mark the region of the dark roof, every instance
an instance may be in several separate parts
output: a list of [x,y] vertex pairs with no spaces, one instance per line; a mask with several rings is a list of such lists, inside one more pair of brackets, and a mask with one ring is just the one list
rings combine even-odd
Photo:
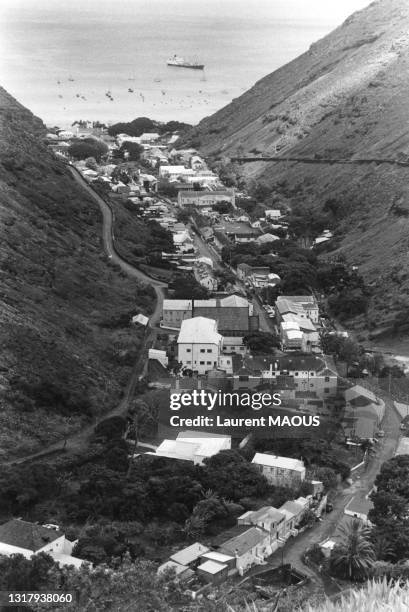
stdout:
[[248,271],[250,271],[252,269],[251,266],[245,263],[240,263],[237,267],[237,269]]
[[236,553],[240,556],[251,550],[256,546],[265,540],[268,535],[267,532],[256,527],[250,527],[243,533],[234,537],[223,543],[220,549],[223,552],[227,552],[228,554],[235,555]]
[[226,541],[239,535],[243,533],[249,529],[249,525],[236,525],[231,528],[222,532],[216,536],[212,537],[210,544],[213,547],[218,548],[222,546]]
[[296,391],[295,393],[295,397],[298,398],[306,398],[304,399],[313,398],[317,398],[317,396],[316,392],[312,391]]
[[32,523],[18,519],[13,519],[1,525],[0,526],[0,542],[6,544],[26,549],[34,552],[40,549],[49,543],[61,537],[63,534],[57,531]]
[[276,377],[276,385],[278,389],[283,390],[290,390],[295,389],[295,384],[294,377],[289,375],[280,375]]
[[244,307],[232,307],[224,306],[208,307],[194,306],[193,315],[195,317],[200,316],[216,320],[218,323],[218,331],[222,334],[224,330],[240,331],[247,332],[249,329],[249,323],[248,306]]
[[294,354],[294,353],[290,356],[284,356],[277,359],[279,366],[279,370],[292,370],[319,371],[325,368],[325,363],[323,359],[314,355],[306,354]]

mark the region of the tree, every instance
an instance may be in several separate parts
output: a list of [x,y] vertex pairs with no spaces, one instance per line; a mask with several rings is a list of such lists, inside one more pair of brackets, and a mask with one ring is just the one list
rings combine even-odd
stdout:
[[361,523],[358,518],[354,520],[346,525],[342,525],[339,529],[341,540],[334,548],[331,554],[331,567],[335,574],[339,572],[341,576],[350,580],[362,580],[366,578],[375,560],[375,552],[370,537],[370,529]]
[[16,554],[9,556],[4,556],[0,555],[0,589],[13,591],[38,590],[45,588],[48,580],[48,573],[51,567],[54,566],[54,561],[50,556],[44,553],[39,553],[38,555],[34,555],[31,560],[27,559],[21,554]]
[[95,159],[98,163],[103,156],[107,154],[108,150],[108,146],[103,142],[99,140],[92,138],[88,138],[77,142],[73,142],[68,149],[68,154],[75,159],[80,160],[84,160],[91,157]]
[[100,438],[111,439],[120,438],[124,435],[126,428],[126,422],[124,418],[120,416],[112,416],[100,422],[95,428],[95,433],[96,437]]
[[128,161],[139,161],[140,158],[143,151],[143,147],[137,143],[129,141],[124,141],[119,150]]
[[158,187],[158,192],[166,197],[170,198],[174,198],[178,196],[178,191],[176,187],[166,179],[163,179],[158,182],[157,189]]
[[85,160],[85,164],[87,168],[89,168],[93,170],[97,170],[98,168],[97,162],[96,161],[94,157],[90,157]]
[[409,501],[409,492],[407,484],[409,480],[409,455],[401,455],[393,458],[383,464],[380,471],[375,480],[375,491],[370,495],[374,506],[370,511],[368,517],[371,522],[375,525],[374,536],[378,538],[385,538],[392,547],[391,554],[396,561],[409,558],[409,521],[407,516]]
[[250,497],[255,497],[265,495],[269,490],[269,485],[265,478],[253,464],[247,462],[240,453],[234,450],[226,450],[204,460],[206,468],[203,473],[201,480],[203,488],[215,491],[219,497],[238,501],[243,498]]
[[[71,568],[60,568],[56,567],[50,572],[48,590],[74,591],[79,593],[79,603],[72,606],[73,612],[87,612],[115,610],[121,612],[132,610],[163,612],[170,612],[174,609],[170,602],[177,596],[179,602],[185,601],[181,591],[173,581],[173,576],[157,576],[157,566],[149,560],[139,560],[132,562],[130,556],[126,556],[114,569],[102,564],[92,570],[88,565],[78,570]],[[53,603],[53,612],[65,612],[68,604],[61,604]]]
[[274,353],[274,349],[279,347],[280,344],[278,336],[274,334],[266,332],[255,331],[243,337],[243,341],[246,346],[252,351],[258,353]]
[[108,128],[108,134],[112,136],[116,136],[121,133],[126,134],[133,137],[137,137],[141,136],[144,132],[152,132],[156,131],[157,126],[157,122],[153,120],[146,117],[139,117],[130,122],[122,122],[114,124]]
[[314,470],[314,478],[323,482],[324,489],[327,491],[333,489],[337,486],[337,477],[336,472],[332,469],[328,467],[319,467]]
[[176,276],[169,285],[169,288],[174,290],[174,299],[208,299],[210,294],[208,290],[200,285],[193,276],[189,275],[190,276]]

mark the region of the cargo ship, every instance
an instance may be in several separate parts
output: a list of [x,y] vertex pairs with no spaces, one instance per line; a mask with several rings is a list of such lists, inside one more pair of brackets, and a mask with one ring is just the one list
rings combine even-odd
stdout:
[[204,64],[202,64],[196,61],[188,61],[183,58],[184,57],[177,56],[175,53],[175,55],[167,60],[167,64],[168,66],[172,66],[184,68],[197,69],[204,69]]

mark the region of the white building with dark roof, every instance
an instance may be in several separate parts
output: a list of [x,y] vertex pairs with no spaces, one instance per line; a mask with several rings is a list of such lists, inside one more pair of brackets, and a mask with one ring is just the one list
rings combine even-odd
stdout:
[[62,532],[40,525],[19,519],[12,519],[0,525],[0,555],[11,556],[9,555],[20,554],[29,559],[33,555],[43,552],[49,554],[56,562],[63,566],[67,566],[71,565],[78,568],[84,563],[84,560],[71,556],[72,549],[75,543],[67,540]]
[[265,558],[271,555],[270,534],[266,531],[257,527],[248,527],[250,528],[223,543],[220,547],[220,551],[224,554],[231,555],[236,557],[236,567],[240,575],[241,575],[253,565],[257,564],[259,565],[264,563]]

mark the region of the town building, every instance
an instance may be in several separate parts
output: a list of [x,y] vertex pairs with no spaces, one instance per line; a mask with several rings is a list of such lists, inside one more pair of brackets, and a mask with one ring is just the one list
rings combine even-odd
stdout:
[[280,324],[280,332],[283,349],[284,350],[288,350],[285,336],[282,332],[284,332],[286,322],[287,323],[293,323],[297,326],[292,329],[297,329],[302,332],[302,337],[301,350],[305,352],[321,352],[320,345],[320,337],[315,325],[310,318],[306,318],[293,313],[287,313],[282,315],[282,320]]
[[185,431],[179,433],[176,440],[164,440],[157,448],[154,453],[146,453],[160,457],[167,457],[170,459],[177,459],[181,461],[190,461],[196,465],[202,465],[204,460],[215,455],[223,450],[229,450],[231,447],[231,437],[220,434],[209,433],[201,431]]
[[253,305],[245,298],[235,295],[231,295],[224,298],[218,298],[203,300],[177,300],[165,299],[163,303],[163,310],[161,322],[161,326],[172,329],[180,329],[183,320],[199,316],[216,320],[218,324],[218,332],[224,336],[223,347],[226,340],[226,347],[239,347],[239,353],[246,353],[241,339],[250,332],[258,330],[259,326],[259,316],[254,314]]
[[199,191],[193,190],[180,190],[178,193],[178,205],[183,208],[183,207],[191,205],[199,207],[209,207],[222,202],[226,202],[235,206],[235,193],[234,189],[216,189],[214,190],[203,190]]
[[195,543],[183,549],[182,549],[170,556],[170,560],[184,566],[194,569],[199,565],[201,556],[209,551],[208,547],[196,541]]
[[237,267],[237,275],[239,279],[246,283],[258,288],[268,286],[269,284],[276,285],[280,278],[276,275],[271,273],[269,267],[265,266],[250,266],[244,263],[240,263]]
[[270,533],[257,527],[250,527],[250,528],[223,543],[220,547],[220,552],[229,555],[235,556],[236,560],[236,568],[241,576],[253,565],[258,564],[262,564],[266,558],[271,554]]
[[344,431],[347,438],[370,439],[375,437],[384,417],[385,411],[385,404],[382,400],[377,398],[374,393],[360,385],[355,385],[344,391],[345,404],[346,404],[344,413],[343,422]]
[[164,179],[175,179],[184,178],[188,176],[193,176],[195,171],[182,165],[161,165],[159,168],[159,178]]
[[328,356],[299,353],[293,353],[275,358],[259,355],[246,355],[243,361],[243,367],[240,372],[234,375],[237,383],[241,379],[242,385],[235,384],[235,386],[253,386],[263,381],[270,381],[280,386],[280,391],[288,388],[295,392],[289,396],[296,398],[307,392],[312,393],[316,399],[326,400],[335,397],[338,392],[338,376],[335,370],[330,367]]
[[261,473],[265,476],[269,483],[278,486],[298,487],[305,478],[306,470],[303,462],[299,460],[291,458],[278,456],[262,453],[256,453],[252,461],[253,464],[258,467]]
[[264,233],[257,238],[256,241],[257,244],[262,245],[266,244],[280,240],[280,237],[276,235],[269,233]]
[[72,565],[79,568],[85,561],[71,555],[72,550],[76,542],[70,542],[61,531],[19,519],[12,519],[0,525],[0,555],[11,556],[9,555],[20,554],[29,560],[33,554],[45,553],[51,556],[55,562],[62,566],[68,566]]
[[319,309],[318,304],[314,296],[279,296],[276,301],[276,315],[278,323],[282,321],[285,314],[291,313],[297,315],[301,318],[309,318],[313,323],[318,324],[319,322]]
[[225,564],[221,564],[210,560],[206,561],[197,568],[197,575],[202,578],[205,582],[210,583],[216,585],[220,584],[226,580],[228,576],[228,566]]
[[264,214],[266,219],[271,220],[275,220],[280,219],[281,215],[281,211],[278,209],[267,209],[269,210],[265,210]]
[[143,143],[141,144],[154,142],[160,138],[160,135],[157,133],[143,133],[140,137],[140,142]]
[[273,552],[284,543],[282,536],[285,532],[286,519],[285,515],[273,507],[269,506],[265,506],[255,511],[249,511],[238,517],[238,525],[251,525],[256,526],[270,533],[270,543],[272,552]]
[[217,332],[217,321],[199,316],[191,319],[183,320],[181,326],[177,342],[178,344],[178,361],[188,368],[203,374],[210,369],[217,366],[222,350],[223,337]]

